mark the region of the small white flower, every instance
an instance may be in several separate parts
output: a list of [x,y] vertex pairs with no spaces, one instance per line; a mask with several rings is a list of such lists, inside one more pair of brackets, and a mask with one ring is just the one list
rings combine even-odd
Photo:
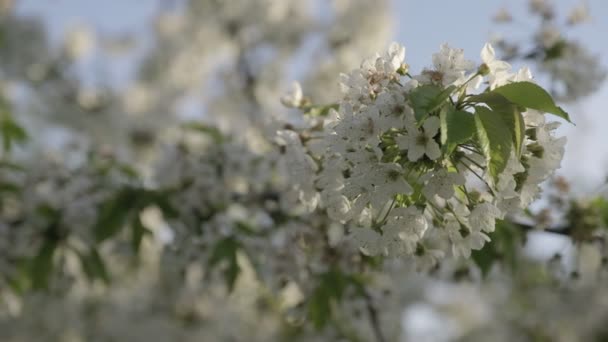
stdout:
[[428,222],[420,210],[412,206],[412,207],[393,209],[390,214],[391,216],[387,223],[382,227],[383,233],[383,240],[387,247],[389,254],[394,255],[409,255],[414,253],[416,248],[417,243],[421,240],[428,227]]
[[377,232],[370,228],[363,227],[353,228],[350,235],[363,254],[372,256],[377,255],[384,253],[384,245],[382,241],[382,236]]
[[486,232],[493,232],[495,229],[495,219],[502,217],[502,212],[494,205],[490,203],[485,202],[477,205],[471,212],[468,218],[469,223],[472,229],[478,231],[482,230]]
[[495,58],[495,52],[490,43],[486,43],[481,52],[481,58],[485,65],[489,68],[490,72],[488,76],[488,80],[490,88],[491,89],[504,84],[507,82],[510,76],[511,65],[509,63],[499,60]]
[[444,169],[441,169],[437,171],[423,176],[423,180],[428,180],[423,189],[423,193],[427,199],[432,200],[436,195],[444,199],[448,199],[454,196],[455,193],[454,186],[459,185],[465,185],[465,179],[462,174],[448,171]]
[[430,270],[437,265],[439,261],[445,257],[445,252],[441,250],[437,249],[425,249],[422,255],[418,256],[416,259],[416,269],[419,271],[426,271]]
[[390,67],[387,71],[394,72],[404,63],[406,48],[401,45],[395,42],[390,44],[386,57],[386,61]]
[[569,25],[575,25],[588,21],[590,18],[589,10],[587,4],[584,3],[580,3],[579,5],[572,9],[568,16],[568,17],[567,21]]
[[442,44],[440,48],[440,52],[433,54],[432,60],[435,70],[440,73],[443,85],[448,86],[454,84],[462,83],[465,72],[473,69],[475,65],[474,62],[465,59],[463,49],[452,48],[447,44]]
[[284,106],[292,108],[297,108],[301,106],[303,101],[303,96],[302,89],[299,82],[292,82],[290,89],[285,95],[280,98],[281,102]]
[[411,161],[416,161],[426,154],[431,160],[437,160],[441,155],[441,151],[438,143],[433,139],[437,134],[439,130],[440,124],[439,118],[433,116],[426,119],[423,124],[423,131],[420,130],[414,126],[408,126],[408,135],[397,139],[400,148],[407,149],[408,153],[408,159]]
[[344,196],[332,192],[333,196],[329,197],[326,204],[328,216],[332,219],[338,221],[346,221],[350,219],[351,213],[351,206],[349,200]]

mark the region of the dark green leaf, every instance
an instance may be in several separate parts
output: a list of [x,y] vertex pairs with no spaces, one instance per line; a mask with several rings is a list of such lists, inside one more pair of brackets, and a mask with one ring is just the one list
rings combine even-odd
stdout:
[[331,298],[323,287],[317,287],[314,291],[309,299],[308,304],[308,315],[312,322],[315,328],[319,330],[325,327],[325,326],[329,321],[331,317]]
[[601,219],[603,225],[605,229],[608,229],[608,200],[602,197],[597,197],[591,202],[591,206],[596,209]]
[[21,144],[28,140],[27,134],[24,129],[20,126],[6,113],[0,120],[0,133],[2,134],[4,151],[8,152],[12,149],[13,143]]
[[26,170],[21,166],[17,164],[4,160],[0,160],[0,168],[4,168],[9,169],[14,171],[18,171],[22,172]]
[[53,270],[53,257],[57,246],[57,242],[53,240],[47,240],[42,246],[35,257],[31,261],[29,271],[32,287],[34,289],[43,289],[47,287],[49,278]]
[[417,122],[422,123],[429,114],[439,109],[445,102],[451,94],[455,87],[451,86],[445,89],[434,85],[422,85],[411,91],[409,98],[412,108],[414,111]]
[[471,258],[479,268],[481,272],[484,277],[488,274],[492,266],[498,258],[498,253],[497,253],[494,240],[489,241],[482,249],[478,250],[471,250]]
[[505,122],[510,131],[514,145],[514,149],[519,157],[520,157],[525,136],[525,125],[523,117],[520,110],[517,105],[508,100],[507,98],[500,94],[491,91],[472,96],[467,99],[468,101],[476,103],[484,103],[489,106],[492,110],[500,115]]
[[485,277],[491,269],[492,265],[497,262],[501,262],[504,266],[508,267],[512,270],[516,269],[517,263],[518,250],[523,243],[523,230],[510,222],[502,220],[496,220],[496,228],[494,232],[488,234],[491,240],[480,250],[472,250],[472,258],[482,272]]
[[476,128],[473,114],[465,111],[444,111],[442,110],[440,114],[441,124],[441,142],[445,151],[449,153],[459,144],[465,143],[475,135]]
[[359,294],[363,291],[363,281],[359,278],[355,276],[344,274],[338,268],[333,268],[328,271],[320,275],[319,282],[308,301],[308,314],[316,329],[322,329],[331,318],[332,308],[332,301],[339,303],[348,287],[353,285]]
[[140,214],[134,214],[131,225],[132,232],[131,241],[132,247],[136,254],[139,252],[141,244],[143,237],[147,234],[151,234],[151,231],[144,226],[140,218]]
[[327,105],[318,105],[312,106],[305,108],[305,114],[311,116],[315,117],[318,116],[327,116],[329,113],[331,109],[338,110],[339,108],[339,104],[331,104]]
[[561,39],[559,41],[554,44],[550,47],[545,49],[545,53],[544,60],[547,61],[555,59],[561,57],[565,49],[567,48],[568,44],[565,40]]
[[216,142],[218,143],[223,141],[224,137],[224,135],[215,127],[197,122],[191,122],[183,125],[184,128],[197,131],[208,135]]
[[475,106],[475,116],[474,114],[478,140],[489,166],[488,170],[494,181],[497,181],[498,175],[503,171],[507,164],[513,144],[511,135],[509,129],[500,115],[492,111],[485,107]]
[[16,293],[20,295],[26,292],[30,284],[30,278],[31,260],[20,259],[16,264],[15,272],[7,280],[8,284],[12,290]]
[[94,228],[95,235],[98,242],[101,242],[113,236],[119,232],[127,222],[129,216],[137,203],[137,191],[130,188],[124,188],[119,191],[103,205],[100,211],[98,219]]
[[153,203],[159,207],[163,214],[167,218],[173,218],[178,217],[179,213],[172,205],[169,200],[169,195],[161,192],[156,192],[156,193],[153,199]]
[[82,253],[78,253],[82,268],[86,275],[89,280],[92,281],[98,279],[102,280],[104,283],[109,284],[110,280],[110,277],[103,260],[96,249],[92,248],[88,254]]
[[17,185],[9,183],[0,183],[0,193],[6,192],[13,193],[18,193],[20,189]]
[[568,113],[564,111],[561,107],[557,106],[549,93],[539,86],[530,82],[514,82],[494,89],[493,91],[500,94],[512,102],[527,108],[533,109],[554,114],[570,122],[571,122]]
[[208,263],[210,269],[214,268],[222,262],[226,262],[225,268],[223,271],[227,287],[230,293],[232,292],[240,271],[240,266],[238,265],[237,254],[238,251],[241,247],[240,243],[233,237],[226,237],[216,243],[212,250]]

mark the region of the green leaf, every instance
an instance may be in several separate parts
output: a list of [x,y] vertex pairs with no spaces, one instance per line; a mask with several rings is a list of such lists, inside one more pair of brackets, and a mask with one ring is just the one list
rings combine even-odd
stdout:
[[36,290],[39,289],[43,289],[47,287],[49,278],[53,270],[53,257],[58,244],[56,240],[46,240],[35,257],[30,261],[29,270],[29,274],[31,281],[32,288]]
[[329,322],[331,315],[331,299],[329,295],[323,287],[317,287],[313,292],[311,296],[308,301],[308,315],[312,322],[314,326],[317,330],[321,330]]
[[0,183],[0,193],[19,193],[20,189],[17,185],[10,183],[6,182],[8,183]]
[[222,261],[226,263],[224,271],[223,271],[226,284],[229,292],[233,291],[236,281],[241,270],[238,264],[237,255],[238,250],[241,248],[241,243],[233,237],[226,237],[216,243],[211,252],[211,255],[208,261],[208,265],[210,269],[214,268]]
[[28,136],[24,129],[20,126],[7,114],[4,114],[0,120],[0,132],[2,135],[3,143],[3,147],[5,152],[10,152],[14,143],[22,144],[27,141]]
[[449,154],[458,145],[466,142],[475,135],[476,128],[473,114],[465,111],[451,110],[442,110],[440,114],[441,124],[441,142],[444,149]]
[[323,117],[328,115],[331,109],[338,110],[339,108],[339,104],[329,104],[327,105],[318,105],[310,106],[304,109],[305,114],[314,117],[321,116]]
[[[499,256],[496,250],[494,238],[492,240],[484,245],[483,249],[477,250],[471,250],[471,258],[479,268],[481,270],[482,276],[486,277],[492,267],[492,266],[499,257]],[[491,236],[493,234],[488,234]]]
[[517,156],[521,155],[523,144],[525,137],[525,124],[523,116],[518,106],[510,101],[502,95],[491,91],[472,96],[467,99],[469,102],[480,103],[484,103],[489,106],[492,110],[500,115],[505,122],[510,131],[513,140],[514,146]]
[[591,201],[591,206],[596,209],[599,215],[602,222],[601,222],[604,228],[604,229],[608,229],[608,200],[602,197],[598,197]]
[[496,220],[496,228],[494,232],[488,234],[491,240],[480,250],[472,250],[472,258],[475,263],[480,269],[483,276],[487,276],[493,264],[501,261],[503,265],[513,270],[517,269],[518,255],[518,249],[523,245],[524,237],[524,231],[519,227],[508,221],[502,220]]
[[123,188],[114,195],[111,199],[104,203],[100,211],[98,219],[94,228],[94,233],[98,242],[101,242],[117,234],[123,227],[136,204],[137,198],[137,192],[135,189],[127,188]]
[[209,135],[215,142],[219,143],[224,140],[224,135],[215,127],[197,122],[190,122],[183,125],[182,127],[188,129],[193,130]]
[[19,258],[14,261],[14,271],[9,275],[7,275],[6,281],[9,286],[17,295],[22,295],[31,288],[31,277],[32,259],[23,258]]
[[169,200],[170,194],[160,191],[155,191],[151,196],[151,200],[148,205],[152,204],[157,205],[163,214],[167,218],[175,218],[179,216],[179,213],[172,205]]
[[103,260],[96,249],[92,248],[88,254],[79,252],[77,253],[79,257],[83,271],[84,271],[89,281],[94,281],[92,280],[99,279],[101,280],[108,285],[110,281],[110,277]]
[[131,224],[131,230],[132,228],[131,237],[131,243],[132,247],[136,254],[140,253],[139,252],[144,235],[153,233],[150,230],[144,226],[142,222],[139,213],[133,216]]
[[561,57],[565,50],[568,46],[568,44],[565,40],[561,39],[549,48],[545,48],[544,60],[547,61],[559,58]]
[[512,102],[524,107],[541,111],[554,114],[570,122],[571,122],[568,113],[564,111],[561,107],[557,106],[549,93],[539,86],[530,82],[514,82],[494,89],[493,91],[500,94]]
[[308,314],[316,329],[320,330],[329,322],[332,312],[332,301],[339,303],[343,296],[346,290],[350,286],[354,286],[358,293],[362,291],[363,284],[361,279],[355,276],[345,274],[335,267],[320,275],[319,282],[308,301]]
[[439,109],[444,104],[455,88],[455,86],[451,86],[445,89],[434,85],[423,85],[416,88],[410,92],[409,100],[414,111],[417,122],[422,123],[429,114]]
[[499,174],[503,171],[507,164],[513,144],[511,135],[509,129],[500,115],[492,111],[485,107],[476,106],[474,115],[478,140],[488,163],[489,173],[496,182]]
[[15,171],[24,172],[25,170],[26,169],[15,163],[10,162],[5,160],[0,160],[0,168],[4,168],[9,169]]

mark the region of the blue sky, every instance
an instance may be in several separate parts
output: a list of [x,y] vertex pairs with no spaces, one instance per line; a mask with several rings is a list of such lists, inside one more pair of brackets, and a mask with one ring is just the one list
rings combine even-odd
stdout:
[[[527,14],[527,0],[474,1],[470,0],[455,1],[435,0],[393,0],[395,23],[394,39],[405,45],[408,51],[407,58],[414,71],[428,65],[431,56],[442,43],[446,42],[455,47],[464,48],[469,59],[479,60],[479,51],[493,32],[500,32],[511,37],[527,38],[536,25]],[[161,4],[173,2],[168,0],[21,0],[17,2],[20,13],[43,15],[52,37],[57,40],[68,27],[84,23],[92,26],[99,32],[107,34],[117,34],[125,32],[144,32],[154,16],[161,8]],[[605,112],[603,100],[608,99],[608,82],[598,92],[578,103],[565,106],[578,126],[565,126],[562,132],[568,136],[567,152],[560,172],[576,183],[582,193],[595,190],[608,174],[608,137],[604,131],[608,126],[608,116]],[[594,52],[600,54],[604,66],[608,67],[608,47],[603,36],[608,32],[608,0],[587,0],[593,17],[591,22],[569,31],[569,35],[579,39]],[[492,15],[502,7],[509,9],[515,18],[515,24],[499,27],[491,21]],[[129,63],[117,62],[109,77],[120,79],[130,72]],[[559,11],[559,16],[563,18],[580,0],[554,1]]]

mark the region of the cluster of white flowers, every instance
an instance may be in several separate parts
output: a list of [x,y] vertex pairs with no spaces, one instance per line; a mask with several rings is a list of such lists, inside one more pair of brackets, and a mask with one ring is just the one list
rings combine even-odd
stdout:
[[[45,155],[36,160],[19,165],[6,162],[0,163],[0,185],[3,189],[0,204],[0,272],[0,283],[15,276],[15,272],[23,271],[23,264],[37,257],[48,247],[52,245],[54,250],[60,250],[70,253],[86,253],[89,248],[97,244],[94,227],[98,220],[101,206],[117,191],[128,184],[133,184],[132,171],[116,161],[113,157],[91,153],[90,157],[79,162],[70,164],[63,160]],[[76,269],[72,268],[68,273],[72,273]]]
[[[332,109],[323,122],[323,128],[312,127],[306,136],[290,131],[280,131],[279,135],[284,142],[289,136],[289,157],[300,198],[310,206],[324,208],[331,218],[349,225],[350,235],[357,242],[364,253],[372,255],[416,255],[423,265],[432,265],[447,254],[468,257],[490,240],[487,234],[494,231],[496,220],[525,207],[540,194],[539,184],[550,176],[560,164],[564,150],[565,138],[554,138],[553,131],[560,124],[546,121],[542,112],[530,109],[522,113],[523,122],[521,152],[511,149],[503,169],[493,176],[490,170],[494,161],[484,151],[474,124],[467,136],[448,147],[444,135],[448,134],[444,110],[460,110],[465,117],[454,120],[473,120],[474,114],[467,112],[467,99],[472,102],[477,89],[486,81],[488,92],[506,84],[533,80],[527,67],[514,73],[508,63],[496,59],[492,48],[488,43],[481,52],[483,63],[479,67],[465,58],[462,50],[443,45],[438,53],[433,55],[433,66],[418,75],[410,75],[405,58],[405,48],[393,43],[385,54],[376,56],[363,62],[360,68],[341,76],[343,95],[338,112]],[[431,103],[437,99],[446,103]],[[497,133],[489,130],[488,135]]]

